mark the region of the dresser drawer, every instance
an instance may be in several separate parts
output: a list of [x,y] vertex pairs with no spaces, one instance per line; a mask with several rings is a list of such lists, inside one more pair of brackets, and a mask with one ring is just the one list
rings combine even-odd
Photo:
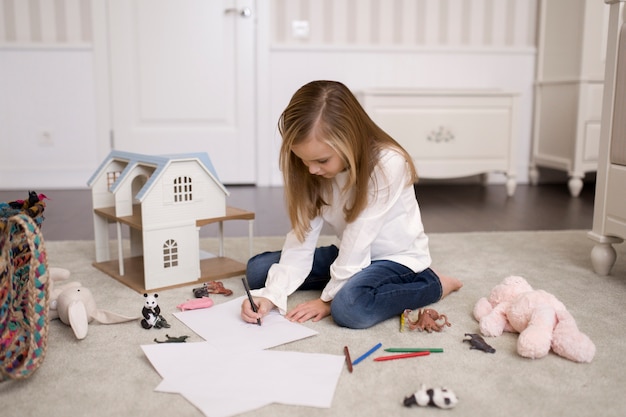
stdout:
[[502,158],[508,155],[511,123],[509,110],[501,108],[474,108],[452,104],[448,107],[420,106],[415,103],[406,107],[380,107],[373,110],[370,115],[376,123],[395,139],[417,160],[452,158]]
[[597,162],[599,153],[600,131],[600,122],[587,122],[585,128],[585,134],[583,156],[583,162]]
[[585,109],[581,117],[584,119],[592,121],[600,121],[601,117],[602,107],[603,91],[604,83],[593,83],[582,87],[586,89],[587,100],[585,102]]
[[412,90],[368,90],[358,94],[365,110],[378,125],[400,143],[413,158],[417,166],[420,177],[427,178],[452,178],[496,171],[505,172],[509,178],[514,177],[514,163],[512,154],[515,138],[516,94],[496,91],[456,90]]

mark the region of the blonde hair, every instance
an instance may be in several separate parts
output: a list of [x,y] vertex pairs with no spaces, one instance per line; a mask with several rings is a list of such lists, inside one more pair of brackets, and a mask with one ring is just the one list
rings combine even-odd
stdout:
[[313,81],[303,86],[294,94],[279,120],[278,128],[283,140],[280,151],[279,164],[283,175],[288,215],[297,237],[302,241],[310,229],[310,220],[319,215],[322,207],[331,203],[331,180],[310,173],[307,167],[292,151],[292,147],[303,142],[314,132],[316,137],[323,141],[341,156],[348,173],[348,178],[343,192],[354,187],[353,200],[343,208],[346,222],[350,223],[355,220],[368,204],[368,185],[382,149],[392,148],[404,155],[410,170],[410,183],[417,183],[418,177],[412,159],[400,145],[371,120],[356,98],[344,84],[334,81]]

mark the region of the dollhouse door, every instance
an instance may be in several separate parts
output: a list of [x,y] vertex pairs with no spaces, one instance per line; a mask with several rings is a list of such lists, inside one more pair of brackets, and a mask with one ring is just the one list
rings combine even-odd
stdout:
[[228,184],[255,183],[255,64],[254,57],[255,29],[254,0],[109,0],[108,5],[108,27],[111,103],[112,147],[117,150],[150,154],[164,154],[207,151],[222,182]]

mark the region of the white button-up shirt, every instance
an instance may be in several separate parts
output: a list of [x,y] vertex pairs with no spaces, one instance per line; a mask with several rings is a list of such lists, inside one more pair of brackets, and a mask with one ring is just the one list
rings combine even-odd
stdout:
[[282,314],[286,312],[287,296],[294,292],[304,281],[311,271],[317,241],[324,223],[331,225],[339,239],[339,255],[330,268],[330,280],[321,294],[321,300],[331,301],[347,280],[376,260],[390,260],[406,266],[417,273],[429,267],[431,263],[427,237],[424,231],[419,208],[413,186],[409,182],[409,171],[404,156],[393,150],[383,150],[368,187],[368,205],[352,223],[346,223],[343,210],[345,203],[351,201],[352,190],[341,192],[347,179],[347,172],[340,173],[333,178],[333,196],[329,206],[323,207],[321,215],[311,221],[311,229],[302,243],[292,231],[287,234],[279,263],[273,265],[269,270],[265,288],[252,291],[254,295],[267,298],[274,303]]

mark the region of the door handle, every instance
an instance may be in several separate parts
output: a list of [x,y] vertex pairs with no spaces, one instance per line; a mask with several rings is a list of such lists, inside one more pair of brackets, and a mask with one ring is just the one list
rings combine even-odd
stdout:
[[233,13],[237,14],[241,17],[244,18],[248,18],[252,16],[252,11],[249,7],[245,7],[241,9],[235,8],[229,8],[224,10],[224,14],[233,14]]

